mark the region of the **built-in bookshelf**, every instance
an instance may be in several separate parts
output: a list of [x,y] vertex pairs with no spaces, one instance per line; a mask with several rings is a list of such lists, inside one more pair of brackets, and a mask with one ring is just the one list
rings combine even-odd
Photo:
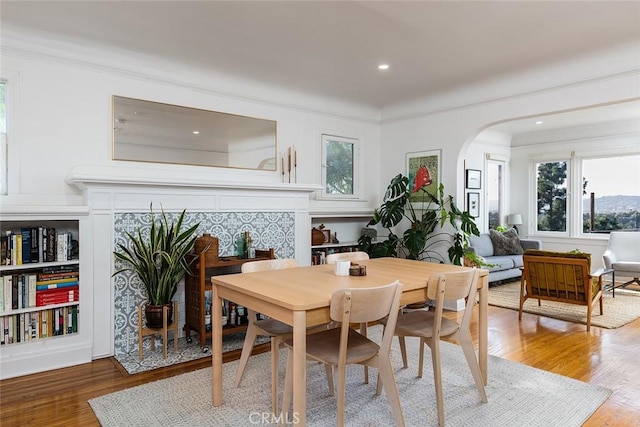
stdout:
[[0,344],[3,352],[0,358],[0,370],[2,379],[91,361],[91,330],[83,330],[91,325],[83,325],[81,294],[85,297],[84,277],[81,273],[80,250],[81,218],[65,214],[48,217],[40,215],[8,216],[0,215]]
[[332,253],[343,252],[350,252],[358,250],[358,239],[361,233],[362,228],[366,227],[368,222],[372,217],[372,211],[364,210],[341,212],[326,212],[316,211],[311,214],[311,219],[312,227],[320,229],[326,234],[326,243],[311,246],[311,265],[324,264],[326,256]]

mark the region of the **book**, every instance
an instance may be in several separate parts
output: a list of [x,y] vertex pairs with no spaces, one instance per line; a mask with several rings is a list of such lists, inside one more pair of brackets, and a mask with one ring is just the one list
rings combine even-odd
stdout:
[[8,231],[0,237],[0,265],[6,265],[10,264],[10,257],[7,257],[7,254],[10,253],[10,231]]
[[31,229],[28,227],[22,227],[20,231],[21,235],[21,240],[22,244],[21,251],[21,258],[23,264],[30,263],[31,261]]
[[4,280],[4,276],[0,276],[0,312],[3,312],[5,309],[5,302],[4,297],[5,291]]
[[66,233],[59,233],[61,234],[57,234],[56,242],[57,246],[56,253],[57,257],[56,258],[57,261],[64,261],[68,258],[66,257],[67,253],[67,240]]
[[61,265],[57,266],[51,266],[43,267],[40,274],[64,273],[62,272],[77,272],[79,269],[78,265]]
[[30,258],[32,263],[36,263],[41,262],[39,255],[38,227],[30,227],[30,238],[31,242],[30,251]]
[[77,286],[75,287],[58,289],[43,291],[36,291],[36,306],[40,307],[45,305],[58,304],[68,302],[73,302],[79,300],[79,287]]
[[40,226],[39,228],[38,226],[38,258],[39,262],[45,262],[45,255],[44,234],[44,227]]
[[57,260],[56,251],[57,246],[56,237],[56,232],[55,228],[51,227],[45,228],[46,232],[46,249],[45,262],[53,262]]
[[38,280],[36,281],[36,285],[47,285],[62,284],[72,282],[78,282],[78,277],[68,277],[66,278],[52,279],[42,280]]
[[[46,290],[51,289],[56,289],[68,287],[78,286],[79,282],[76,278],[70,279],[70,281],[62,282],[50,283],[48,284],[44,282],[36,282],[36,291]],[[66,280],[68,279],[63,279]]]
[[9,277],[11,277],[12,295],[12,309],[18,310],[19,306],[18,297],[19,297],[18,290],[18,277],[17,275],[13,275]]
[[14,331],[14,320],[15,316],[8,316],[4,318],[6,322],[5,325],[5,332],[8,337],[8,344],[12,344],[14,341],[14,336],[15,338]]
[[42,338],[46,338],[49,336],[48,333],[49,329],[48,328],[48,310],[44,310],[44,311],[39,312],[40,322],[40,328],[41,330],[40,335]]
[[38,339],[40,334],[39,335],[40,329],[38,323],[39,316],[39,312],[31,312],[30,315],[30,328],[29,328],[31,340]]
[[5,294],[4,303],[4,311],[8,311],[12,309],[12,300],[13,302],[12,293],[12,276],[8,275],[7,276],[3,276],[4,282],[4,296]]
[[44,281],[60,279],[77,278],[79,275],[78,267],[76,266],[74,271],[61,272],[57,273],[42,273],[38,274],[37,279],[39,281]]
[[28,307],[35,307],[36,305],[36,284],[37,276],[34,272],[33,274],[29,274],[28,273],[27,278],[28,286],[27,284],[28,294]]
[[78,331],[78,318],[79,306],[73,306],[72,309],[72,333],[77,333]]
[[23,259],[22,248],[22,235],[17,233],[15,235],[16,254],[15,252],[15,265],[21,265],[23,264],[22,259]]

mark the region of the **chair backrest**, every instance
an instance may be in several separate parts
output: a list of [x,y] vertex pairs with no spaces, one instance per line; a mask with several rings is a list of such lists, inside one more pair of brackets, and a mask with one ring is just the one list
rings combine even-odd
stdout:
[[384,357],[388,357],[398,315],[400,298],[402,293],[402,286],[397,280],[390,284],[378,287],[340,289],[332,294],[330,308],[330,316],[332,320],[342,322],[341,331],[340,360],[344,361],[348,332],[351,323],[373,322],[387,317],[386,326],[380,346],[380,350]]
[[607,250],[615,253],[615,261],[620,262],[640,262],[640,232],[610,232]]
[[255,256],[259,258],[274,259],[276,258],[275,254],[275,250],[274,248],[270,248],[268,249],[255,249]]
[[595,295],[594,283],[591,279],[590,272],[590,254],[573,254],[549,251],[527,250],[523,256],[524,269],[523,274],[526,285],[527,293],[530,297],[538,297],[551,300],[565,301],[569,300],[580,301],[590,301]]
[[427,296],[429,300],[435,301],[435,319],[434,328],[439,336],[441,319],[445,301],[455,301],[465,299],[466,304],[462,319],[459,323],[460,327],[469,329],[478,285],[479,275],[479,269],[474,268],[466,271],[443,273],[436,275],[430,276],[427,291]]
[[274,259],[270,260],[264,260],[249,262],[245,263],[241,265],[241,273],[247,273],[260,271],[277,270],[290,268],[294,268],[299,266],[298,262],[294,259]]
[[335,253],[327,255],[326,260],[326,264],[333,264],[339,261],[353,261],[368,260],[369,256],[366,252],[360,251],[355,251],[353,252],[349,252]]

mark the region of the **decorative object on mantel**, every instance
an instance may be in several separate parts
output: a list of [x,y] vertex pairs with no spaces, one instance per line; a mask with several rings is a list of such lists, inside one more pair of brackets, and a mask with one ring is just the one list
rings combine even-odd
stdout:
[[[188,259],[187,255],[193,251],[197,237],[196,232],[200,223],[195,224],[183,231],[182,226],[186,211],[182,211],[176,223],[170,223],[163,208],[161,218],[157,221],[151,204],[150,206],[151,224],[148,237],[143,236],[142,230],[138,227],[136,235],[125,232],[131,243],[131,248],[121,243],[117,245],[119,250],[113,252],[116,258],[125,264],[113,273],[112,277],[125,271],[131,271],[136,275],[146,290],[148,301],[145,307],[145,313],[147,326],[153,328],[161,328],[163,324],[163,307],[167,305],[169,321],[173,314],[172,299],[177,291],[178,283],[189,270],[190,265],[196,258]],[[210,247],[205,247],[201,250],[206,251]]]
[[297,183],[297,152],[294,146],[289,146],[286,151],[286,153],[281,153],[282,182]]
[[321,245],[324,243],[325,237],[324,233],[320,230],[314,227],[313,227],[311,231],[311,235],[312,245],[316,246],[317,245]]

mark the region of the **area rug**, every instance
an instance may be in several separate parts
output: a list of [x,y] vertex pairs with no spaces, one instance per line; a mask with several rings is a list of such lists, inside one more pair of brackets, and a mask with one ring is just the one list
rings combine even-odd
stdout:
[[[616,291],[616,295],[614,299],[610,291],[603,292],[603,315],[599,315],[599,308],[594,309],[591,319],[591,325],[611,329],[618,328],[640,317],[640,292],[620,289]],[[586,318],[587,310],[586,306],[580,306],[571,304],[543,301],[539,307],[536,299],[528,299],[524,304],[523,311],[526,312],[586,325]],[[488,304],[519,311],[520,281],[489,287]]]
[[[443,364],[443,382],[446,424],[450,426],[580,426],[612,394],[610,390],[492,356],[488,360],[489,382],[487,387],[488,403],[482,404],[461,350],[458,346],[444,342],[441,347]],[[270,353],[264,353],[252,357],[249,361],[242,386],[235,388],[233,382],[237,361],[223,364],[224,406],[216,407],[211,406],[211,369],[207,368],[131,388],[88,400],[102,427],[137,426],[226,426],[271,425],[275,422],[270,413]],[[432,379],[430,353],[425,351],[425,375],[420,379],[416,377],[417,369],[418,340],[410,338],[407,342],[410,365],[409,369],[403,369],[399,349],[394,342],[392,357],[405,419],[407,426],[437,425],[434,384]],[[375,370],[372,371],[370,384],[364,384],[361,366],[348,367],[345,418],[345,425],[359,427],[394,425],[393,415],[385,393],[375,396]],[[328,394],[324,368],[315,362],[307,365],[307,425],[312,426],[336,426],[336,400]],[[279,381],[283,381],[286,352],[281,352]],[[380,337],[379,327],[372,327],[370,337]]]
[[[168,339],[167,358],[163,360],[162,343],[161,339],[156,339],[156,349],[150,348],[150,338],[145,338],[145,345],[143,348],[143,359],[139,360],[137,349],[131,353],[115,355],[115,357],[119,364],[130,374],[134,374],[176,364],[211,356],[210,342],[205,347],[201,347],[197,339],[193,338],[191,343],[187,343],[186,338],[181,337],[178,343],[178,351],[174,351],[174,344],[172,339]],[[244,342],[245,334],[243,333],[226,334],[223,338],[223,352],[227,352],[239,349],[241,349]],[[258,337],[255,344],[258,345],[269,341],[269,337]]]

